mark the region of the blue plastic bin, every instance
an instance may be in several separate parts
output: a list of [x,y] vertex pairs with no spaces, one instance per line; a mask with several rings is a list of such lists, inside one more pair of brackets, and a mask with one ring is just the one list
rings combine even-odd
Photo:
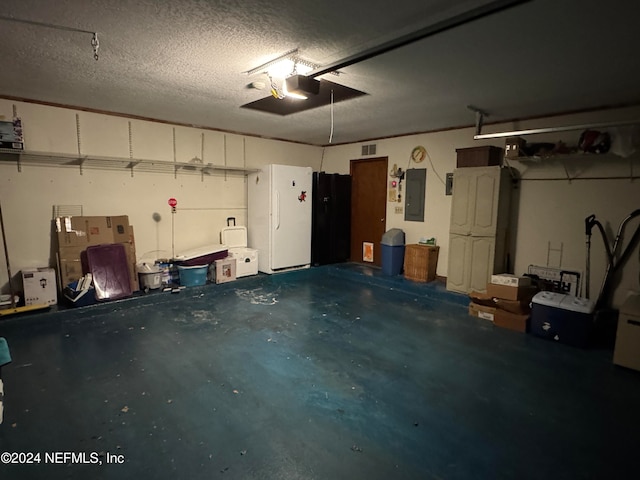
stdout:
[[404,259],[405,247],[405,234],[401,229],[393,228],[383,234],[381,244],[381,256],[382,270],[383,274],[392,276],[395,275],[399,275],[402,271]]
[[198,266],[178,266],[179,275],[180,281],[180,285],[189,287],[190,286],[196,286],[205,285],[207,281],[207,277],[208,265],[202,265]]

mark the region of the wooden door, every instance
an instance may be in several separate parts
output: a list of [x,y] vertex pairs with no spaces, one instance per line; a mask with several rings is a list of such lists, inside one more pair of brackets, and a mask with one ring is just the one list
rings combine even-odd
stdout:
[[388,171],[388,161],[387,157],[371,159],[352,160],[350,166],[350,172],[352,179],[351,204],[351,237],[350,260],[356,262],[363,262],[363,242],[369,242],[373,244],[373,264],[381,267],[381,255],[380,242],[386,228],[387,185]]

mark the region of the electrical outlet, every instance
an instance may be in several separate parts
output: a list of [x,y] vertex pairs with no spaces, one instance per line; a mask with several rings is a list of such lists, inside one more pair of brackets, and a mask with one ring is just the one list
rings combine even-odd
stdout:
[[403,207],[400,206],[396,206],[395,209],[395,214],[402,214],[403,212]]

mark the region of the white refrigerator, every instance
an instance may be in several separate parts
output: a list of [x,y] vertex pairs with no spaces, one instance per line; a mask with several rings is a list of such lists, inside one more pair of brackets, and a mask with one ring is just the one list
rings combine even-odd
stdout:
[[309,267],[311,259],[312,171],[311,167],[302,167],[272,164],[264,166],[261,171],[248,174],[248,246],[258,250],[258,271],[269,274],[289,270]]

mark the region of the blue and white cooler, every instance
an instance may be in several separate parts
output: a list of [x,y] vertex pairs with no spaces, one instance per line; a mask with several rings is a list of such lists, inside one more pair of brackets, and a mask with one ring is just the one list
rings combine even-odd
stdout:
[[554,292],[543,291],[538,293],[533,298],[530,325],[530,332],[534,335],[574,346],[585,348],[591,343],[594,325],[594,312],[595,302],[591,300]]

